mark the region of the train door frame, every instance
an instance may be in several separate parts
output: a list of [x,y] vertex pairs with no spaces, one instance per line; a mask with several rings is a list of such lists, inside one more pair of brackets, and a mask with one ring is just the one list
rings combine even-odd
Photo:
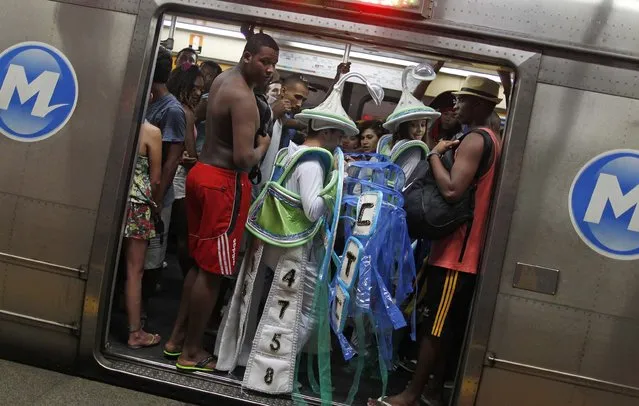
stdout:
[[[256,6],[217,0],[199,1],[196,5],[187,0],[152,0],[139,0],[139,9],[126,71],[123,89],[127,89],[120,98],[117,128],[110,150],[89,264],[79,349],[79,360],[92,364],[86,374],[104,377],[104,369],[122,374],[137,375],[103,353],[108,316],[126,203],[126,193],[131,177],[140,124],[143,120],[159,37],[163,13],[195,15],[216,20],[255,21],[262,26],[312,35],[320,30],[328,37],[342,41],[371,43],[392,48],[484,62],[514,68],[517,76],[510,105],[500,172],[493,200],[488,234],[483,254],[482,266],[483,272],[478,282],[477,294],[467,335],[465,355],[456,387],[458,405],[473,405],[476,396],[484,364],[509,230],[535,93],[542,53],[474,42],[470,34],[466,39],[446,37],[431,30],[402,27],[398,22],[384,21],[384,27],[365,22],[357,22],[352,14],[332,10],[301,8],[296,12],[286,7],[278,9]],[[197,387],[171,377],[175,374],[154,369],[154,377],[146,376],[149,380],[162,381],[166,384],[202,392],[218,392],[222,396],[235,397],[239,391],[229,391],[228,385],[221,385],[205,380]],[[111,0],[101,7],[116,10],[129,2],[125,0]],[[138,365],[136,370],[141,371],[145,366]]]

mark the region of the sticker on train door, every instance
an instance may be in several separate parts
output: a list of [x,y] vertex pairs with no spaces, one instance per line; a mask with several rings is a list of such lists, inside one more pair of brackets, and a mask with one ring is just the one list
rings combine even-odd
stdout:
[[583,242],[596,252],[607,257],[620,260],[639,260],[639,150],[614,150],[597,155],[581,169],[575,178],[571,187],[569,197],[569,208],[572,224]]
[[47,44],[39,42],[23,42],[4,50],[0,55],[0,132],[11,139],[24,142],[41,141],[57,133],[67,124],[75,109],[78,97],[78,83],[74,68],[64,54],[57,49]]

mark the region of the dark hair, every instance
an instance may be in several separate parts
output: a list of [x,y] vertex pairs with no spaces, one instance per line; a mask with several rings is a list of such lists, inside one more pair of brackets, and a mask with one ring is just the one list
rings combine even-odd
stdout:
[[200,65],[200,69],[204,69],[205,67],[212,70],[213,71],[215,75],[220,75],[218,74],[222,73],[222,69],[220,65],[213,61],[205,61]]
[[406,121],[401,123],[400,123],[392,137],[392,140],[393,144],[401,140],[408,139],[410,139],[409,130],[409,123],[412,121]]
[[378,120],[368,120],[360,123],[358,127],[360,132],[359,133],[361,139],[363,132],[369,129],[373,131],[378,138],[380,138],[383,136],[384,130],[382,126],[382,121]]
[[275,41],[272,37],[266,34],[262,33],[257,33],[248,37],[244,52],[248,52],[252,55],[259,53],[262,47],[267,47],[279,52],[279,47]]
[[444,91],[436,96],[430,103],[429,106],[434,109],[439,111],[446,108],[453,108],[455,104],[455,97],[452,93],[452,91]]
[[195,55],[195,59],[196,63],[198,59],[198,54],[195,49],[194,49],[189,46],[182,49],[177,53],[177,59],[184,53],[186,52],[191,53]]
[[171,73],[172,65],[172,59],[170,51],[164,47],[160,45],[158,52],[156,60],[155,68],[154,72],[153,83],[159,83],[163,84],[167,82]]
[[309,87],[309,82],[299,75],[292,75],[282,80],[282,85],[288,88],[296,85],[299,84],[303,85],[307,90]]
[[181,103],[191,107],[195,107],[189,105],[189,98],[194,87],[196,78],[203,75],[197,65],[191,65],[185,64],[176,68],[171,73],[167,85],[169,92],[173,94]]

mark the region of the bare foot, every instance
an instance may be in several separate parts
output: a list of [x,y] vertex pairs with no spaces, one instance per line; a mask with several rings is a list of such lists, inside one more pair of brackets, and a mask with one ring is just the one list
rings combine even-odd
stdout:
[[181,355],[185,339],[185,335],[180,333],[181,334],[176,334],[174,331],[167,342],[165,343],[164,348],[164,354],[171,357],[177,357]]
[[144,348],[154,346],[160,343],[161,339],[159,335],[155,334],[151,334],[144,331],[140,329],[140,330],[130,333],[127,344],[129,348],[134,349]]
[[181,355],[182,353],[182,344],[177,344],[171,341],[169,341],[164,345],[164,349],[163,351],[166,356],[171,357],[177,357]]

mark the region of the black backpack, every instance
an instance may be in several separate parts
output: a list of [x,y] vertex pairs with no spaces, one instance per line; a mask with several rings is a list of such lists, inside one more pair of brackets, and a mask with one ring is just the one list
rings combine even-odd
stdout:
[[[455,138],[461,141],[469,134],[473,132],[482,135],[484,142],[484,148],[479,168],[472,184],[466,191],[460,200],[454,203],[447,202],[441,194],[431,171],[427,160],[421,161],[406,182],[407,186],[403,192],[404,198],[404,208],[406,212],[409,235],[414,239],[439,240],[451,234],[464,224],[468,224],[462,250],[459,259],[460,263],[463,257],[472,226],[475,204],[474,198],[478,179],[489,169],[492,159],[493,142],[488,132],[482,129],[473,129]],[[449,172],[454,164],[454,151],[446,151],[442,159],[442,163]]]
[[[273,126],[272,111],[268,103],[266,96],[262,94],[255,93],[256,102],[260,116],[260,128],[256,131],[256,136],[272,136]],[[256,166],[252,168],[249,174],[249,178],[254,185],[260,184],[262,180],[262,174],[260,168],[260,166],[264,159],[264,156]],[[254,144],[254,146],[257,146],[257,137]]]

